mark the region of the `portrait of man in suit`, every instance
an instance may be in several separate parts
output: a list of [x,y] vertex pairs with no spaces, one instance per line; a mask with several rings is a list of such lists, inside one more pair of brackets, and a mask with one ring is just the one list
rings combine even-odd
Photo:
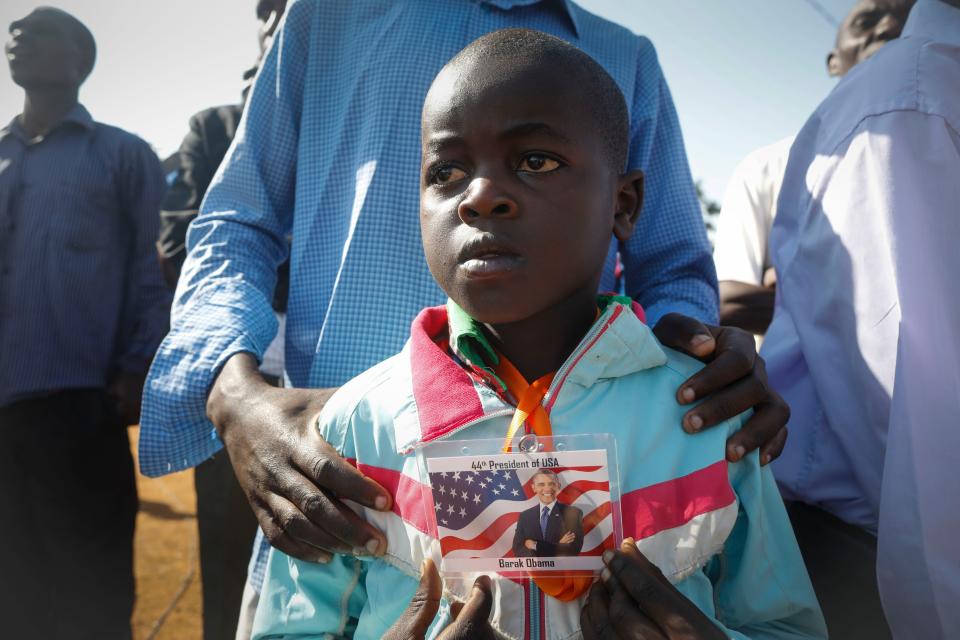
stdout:
[[561,483],[556,473],[547,469],[540,469],[533,479],[533,488],[539,499],[538,504],[522,512],[519,517],[512,547],[515,557],[542,557],[575,556],[581,551],[583,544],[583,513],[579,508],[561,503],[557,499],[560,493]]

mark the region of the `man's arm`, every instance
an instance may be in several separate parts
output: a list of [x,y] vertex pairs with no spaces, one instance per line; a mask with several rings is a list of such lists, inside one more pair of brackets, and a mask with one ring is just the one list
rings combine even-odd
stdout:
[[[769,235],[775,209],[776,185],[781,179],[779,162],[770,167],[767,155],[782,155],[783,142],[775,144],[776,151],[768,147],[751,154],[740,163],[728,183],[717,224],[714,255],[719,283],[720,324],[738,327],[756,334],[764,334],[772,319],[775,295],[775,280],[768,282],[765,266],[768,262]],[[779,175],[771,175],[775,170]]]
[[161,163],[146,143],[134,138],[122,147],[120,160],[121,172],[118,182],[118,191],[127,243],[124,248],[127,252],[124,302],[118,342],[108,392],[116,406],[116,412],[126,425],[139,422],[141,396],[144,380],[151,360],[167,329],[169,294],[163,283],[156,257],[155,242],[157,236],[159,208],[166,188]]
[[[158,351],[144,397],[141,467],[146,475],[158,475],[193,466],[213,454],[221,446],[206,415],[207,394],[224,363],[237,352],[248,352],[258,360],[276,333],[277,322],[270,303],[277,267],[286,256],[285,235],[291,223],[296,172],[296,157],[304,71],[308,54],[308,36],[312,20],[311,3],[301,3],[291,7],[290,26],[269,53],[260,72],[260,80],[251,92],[247,113],[238,132],[234,153],[227,155],[220,179],[211,186],[199,219],[188,234],[189,256],[184,266],[171,315],[171,330]],[[282,51],[285,64],[279,64]]]
[[[893,234],[897,241],[896,274],[901,316],[899,340],[880,508],[878,556],[878,575],[887,618],[895,636],[950,636],[960,627],[960,578],[957,573],[956,531],[960,528],[960,515],[955,507],[960,501],[960,489],[956,480],[957,455],[960,450],[960,429],[955,428],[960,409],[960,290],[955,279],[960,272],[960,180],[960,131],[931,116],[893,141],[894,170],[891,176],[892,191],[902,200],[894,211]],[[929,587],[914,589],[903,575],[929,575]],[[923,164],[914,161],[920,157],[929,159]],[[918,620],[929,627],[918,628]],[[912,185],[901,191],[899,185]]]
[[669,89],[652,44],[642,37],[638,53],[634,95],[628,98],[631,103],[631,134],[628,169],[643,169],[645,176],[644,202],[632,237],[620,246],[626,292],[643,306],[652,327],[668,312],[680,313],[714,324],[718,319],[716,274],[710,248],[686,155],[679,122]]
[[738,327],[755,334],[764,334],[769,326],[773,316],[775,297],[775,288],[731,280],[720,280],[719,285],[720,307],[720,320],[723,325]]
[[304,81],[308,61],[315,55],[310,48],[316,3],[300,2],[291,5],[281,30],[262,65],[233,146],[188,234],[189,254],[179,281],[172,316],[172,329],[159,349],[144,396],[140,450],[141,470],[147,475],[158,475],[190,467],[209,457],[225,442],[237,477],[268,539],[289,554],[311,560],[325,560],[343,544],[353,550],[380,553],[386,548],[382,533],[357,525],[357,519],[338,499],[346,497],[371,508],[389,508],[390,496],[374,482],[365,479],[324,442],[314,426],[315,417],[329,395],[329,390],[267,389],[256,365],[277,331],[277,321],[270,303],[280,263],[288,256],[286,237],[292,223]]
[[[865,120],[851,139],[817,198],[815,216],[829,225],[830,240],[827,257],[842,256],[848,266],[830,269],[846,287],[836,295],[849,305],[849,319],[836,318],[803,352],[830,422],[843,427],[851,417],[876,416],[868,423],[885,435],[885,453],[876,468],[856,469],[880,483],[877,561],[877,577],[886,616],[895,637],[946,637],[960,625],[960,583],[957,579],[955,531],[960,527],[960,488],[955,478],[960,439],[955,417],[960,414],[960,340],[960,294],[955,279],[960,270],[960,204],[960,133],[940,116],[905,111],[885,113]],[[782,284],[784,299],[794,309],[808,311],[809,301],[795,295],[802,273]],[[850,388],[867,390],[851,397]]]

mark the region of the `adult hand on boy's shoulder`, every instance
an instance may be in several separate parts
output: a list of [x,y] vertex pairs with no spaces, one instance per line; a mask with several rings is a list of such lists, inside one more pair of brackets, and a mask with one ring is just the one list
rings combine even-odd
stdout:
[[605,569],[601,575],[601,581],[593,585],[586,603],[581,612],[581,628],[585,640],[617,638],[625,640],[719,640],[727,637],[719,627],[677,590],[649,560],[637,549],[633,540],[627,538],[617,553],[607,551],[604,555]]
[[700,398],[707,398],[684,415],[682,426],[687,432],[694,433],[718,424],[750,408],[755,412],[741,429],[727,439],[727,459],[733,462],[740,460],[746,453],[759,447],[761,463],[766,464],[779,456],[783,449],[787,436],[786,424],[790,415],[788,404],[768,385],[764,361],[757,354],[753,335],[739,328],[706,325],[693,318],[674,313],[664,316],[653,329],[655,336],[666,346],[686,353],[704,362],[706,366],[683,383],[677,393],[678,402],[683,405],[690,404]]
[[[432,561],[428,559],[423,562],[420,584],[408,607],[397,621],[383,636],[384,640],[422,640],[437,614],[442,594],[442,582],[438,572]],[[494,639],[495,635],[489,623],[489,617],[492,607],[493,599],[490,579],[486,576],[481,576],[475,581],[468,602],[454,604],[452,608],[454,620],[446,627],[441,635],[440,640]]]
[[227,449],[236,475],[267,538],[273,546],[289,555],[306,561],[327,562],[333,553],[381,555],[386,551],[386,540],[383,534],[358,516],[340,500],[348,499],[371,508],[383,510],[390,509],[391,499],[387,491],[346,462],[321,436],[315,425],[318,414],[336,389],[280,389],[267,384],[259,373],[256,360],[249,353],[238,353],[228,360],[215,381],[208,398],[207,411]]

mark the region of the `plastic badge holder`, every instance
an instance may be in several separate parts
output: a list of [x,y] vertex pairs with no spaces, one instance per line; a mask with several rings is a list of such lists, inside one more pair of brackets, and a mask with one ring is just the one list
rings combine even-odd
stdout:
[[517,439],[511,453],[503,452],[504,439],[435,441],[417,451],[427,522],[432,522],[440,542],[441,555],[440,574],[446,577],[463,577],[478,573],[510,578],[582,576],[599,574],[603,567],[601,556],[605,550],[618,548],[622,538],[619,480],[615,442],[610,434],[543,436],[528,434]]

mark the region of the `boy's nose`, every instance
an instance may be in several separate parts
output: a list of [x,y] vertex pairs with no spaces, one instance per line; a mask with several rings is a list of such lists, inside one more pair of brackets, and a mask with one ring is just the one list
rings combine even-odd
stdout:
[[466,223],[481,217],[515,217],[518,212],[518,207],[515,201],[507,194],[497,187],[495,182],[487,178],[478,177],[472,180],[468,186],[464,197],[458,206],[458,216]]

